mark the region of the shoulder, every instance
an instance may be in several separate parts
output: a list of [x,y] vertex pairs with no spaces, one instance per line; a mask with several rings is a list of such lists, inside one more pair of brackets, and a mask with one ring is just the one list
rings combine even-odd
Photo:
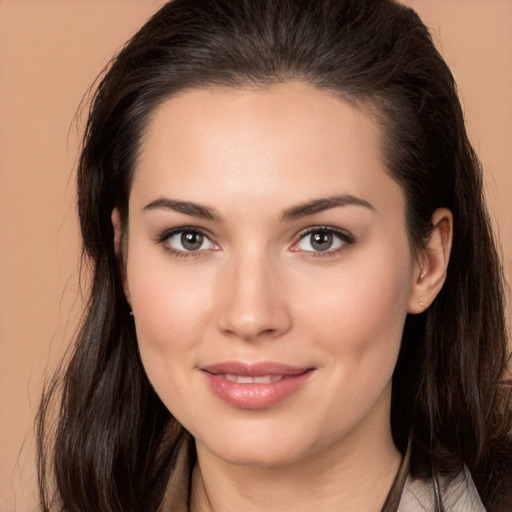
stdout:
[[441,477],[436,483],[433,479],[426,480],[418,479],[414,480],[409,476],[406,482],[398,510],[397,512],[436,512],[435,503],[440,500],[435,495],[439,495],[445,512],[486,512],[472,479],[468,470],[464,469],[454,479],[449,481]]

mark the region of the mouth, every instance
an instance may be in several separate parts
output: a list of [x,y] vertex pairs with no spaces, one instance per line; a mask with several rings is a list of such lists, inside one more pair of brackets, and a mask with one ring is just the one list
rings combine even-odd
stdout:
[[216,374],[217,376],[228,380],[228,381],[235,382],[239,384],[266,384],[278,381],[286,377],[282,375],[270,375],[251,377],[251,376],[228,374]]
[[289,366],[273,362],[268,362],[248,364],[235,361],[231,361],[207,366],[201,369],[213,394],[232,407],[243,409],[262,409],[271,407],[286,400],[302,388],[313,372],[315,368]]

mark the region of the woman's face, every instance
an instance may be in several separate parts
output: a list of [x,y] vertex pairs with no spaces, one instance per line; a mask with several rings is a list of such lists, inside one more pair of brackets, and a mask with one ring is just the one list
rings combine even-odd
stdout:
[[419,269],[410,249],[405,226],[403,192],[385,171],[379,146],[379,131],[375,122],[336,97],[300,83],[287,83],[266,89],[189,90],[169,100],[157,110],[146,130],[131,190],[126,265],[126,293],[132,305],[142,360],[152,385],[170,411],[195,437],[198,448],[227,461],[243,464],[277,465],[301,460],[327,450],[341,449],[348,443],[389,432],[391,379],[398,353],[405,317],[414,300]]

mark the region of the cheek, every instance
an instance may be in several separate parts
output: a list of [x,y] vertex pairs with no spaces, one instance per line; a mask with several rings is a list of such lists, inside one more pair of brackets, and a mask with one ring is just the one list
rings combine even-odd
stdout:
[[408,252],[389,249],[377,258],[370,256],[337,268],[324,276],[317,275],[305,282],[302,291],[297,294],[308,300],[297,301],[297,317],[300,324],[299,329],[306,333],[330,356],[330,367],[334,377],[341,379],[352,389],[365,389],[378,382],[378,387],[385,385],[391,378],[399,351],[411,285],[412,265]]
[[[323,413],[326,439],[339,433],[340,428],[347,432],[371,412],[378,403],[386,403],[390,386],[399,350],[406,313],[409,281],[406,262],[404,268],[397,270],[392,258],[384,265],[375,263],[372,268],[367,265],[351,266],[349,273],[340,268],[338,272],[331,272],[330,279],[320,280],[318,275],[314,287],[309,286],[309,298],[297,312],[298,328],[311,342],[322,364],[328,384],[315,397],[315,407]],[[382,413],[389,416],[389,411]]]
[[[340,266],[322,274],[314,274],[305,279],[300,294],[303,298],[300,302],[303,306],[299,317],[315,319],[316,326],[338,329],[341,339],[354,340],[365,337],[369,331],[376,330],[379,337],[396,337],[397,332],[401,333],[406,314],[411,285],[412,268],[410,258],[390,250],[386,257],[374,258],[363,258],[358,262]],[[372,342],[371,337],[368,342]]]
[[209,276],[197,269],[192,272],[186,270],[177,271],[162,258],[156,258],[153,262],[147,255],[139,258],[135,249],[130,256],[127,270],[129,291],[136,324],[137,338],[142,359],[148,376],[157,390],[160,382],[178,377],[181,371],[192,366],[191,355],[194,349],[199,343],[213,304]]
[[[202,326],[205,322],[210,294],[206,286],[197,287],[186,275],[156,272],[138,276],[132,275],[131,284],[132,300],[139,351],[146,374],[154,389],[169,411],[186,424],[191,413],[190,406],[192,393],[190,388],[197,377],[195,369],[197,361],[194,357],[201,343]],[[201,412],[194,412],[200,416]]]

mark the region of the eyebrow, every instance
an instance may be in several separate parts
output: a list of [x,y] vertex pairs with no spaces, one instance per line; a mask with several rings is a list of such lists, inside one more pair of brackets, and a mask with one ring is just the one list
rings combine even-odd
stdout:
[[281,216],[281,222],[289,222],[336,207],[351,206],[351,205],[364,207],[372,211],[376,211],[372,204],[365,200],[349,194],[341,194],[343,195],[330,196],[323,198],[315,199],[303,204],[298,205],[285,210]]
[[146,205],[143,209],[143,211],[148,211],[158,209],[167,209],[191,216],[219,222],[221,217],[216,210],[193,202],[176,200],[167,198],[159,198]]
[[[364,207],[372,211],[376,211],[372,204],[361,198],[348,194],[344,194],[315,199],[308,202],[291,207],[284,211],[280,217],[281,222],[286,223],[333,208],[353,205]],[[213,221],[220,222],[222,219],[220,215],[215,209],[192,202],[188,201],[183,201],[167,198],[159,198],[152,201],[143,208],[143,211],[149,211],[157,209],[167,209],[191,216]]]

